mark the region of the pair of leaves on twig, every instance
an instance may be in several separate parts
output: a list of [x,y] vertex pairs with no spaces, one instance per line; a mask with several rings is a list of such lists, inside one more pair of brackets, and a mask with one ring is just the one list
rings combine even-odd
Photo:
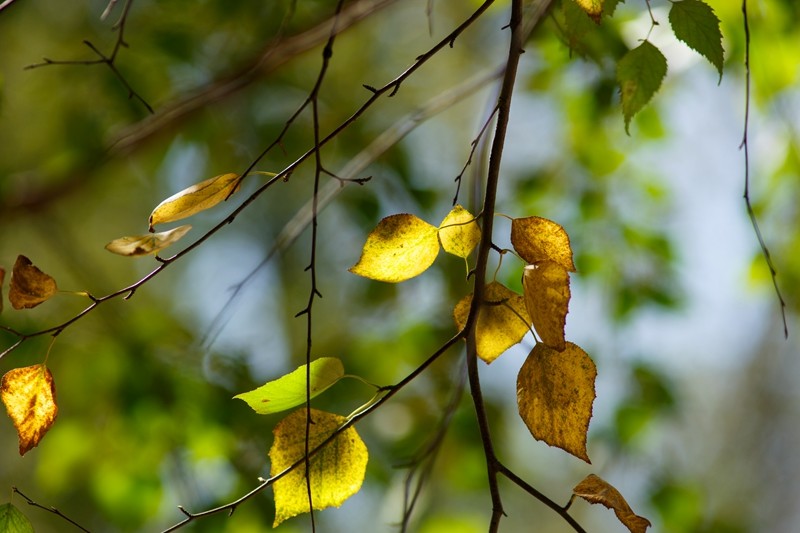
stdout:
[[[350,427],[343,431],[309,460],[309,480],[314,510],[340,506],[347,499],[359,491],[364,479],[368,457],[367,448],[354,428]],[[309,397],[314,398],[345,377],[344,368],[340,358],[322,357],[258,388],[234,397],[243,400],[258,414],[271,414],[291,409],[305,403],[307,398],[307,373]],[[306,408],[295,411],[279,422],[273,430],[274,440],[269,452],[272,476],[276,476],[303,459],[306,449],[305,437],[308,418]],[[276,511],[274,527],[289,518],[309,511],[308,493],[304,464],[300,464],[273,484]],[[332,413],[311,409],[308,450],[312,450],[331,436],[348,419]]]
[[480,240],[480,230],[473,215],[457,204],[442,221],[438,228],[411,214],[397,214],[383,218],[368,236],[359,261],[348,270],[355,274],[378,281],[396,283],[408,280],[421,274],[431,266],[438,255],[441,246],[446,252],[466,259]]

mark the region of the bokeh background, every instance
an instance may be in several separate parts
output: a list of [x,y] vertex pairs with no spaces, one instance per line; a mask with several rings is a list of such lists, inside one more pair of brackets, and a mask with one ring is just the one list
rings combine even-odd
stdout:
[[[726,56],[724,76],[671,35],[668,2],[650,1],[656,21],[649,38],[668,58],[669,73],[654,101],[624,130],[614,75],[614,62],[647,35],[652,21],[645,2],[630,0],[599,25],[565,26],[566,3],[557,2],[525,47],[514,104],[497,210],[511,217],[538,215],[556,220],[570,232],[577,265],[566,336],[590,353],[600,370],[588,445],[592,466],[533,440],[515,410],[515,375],[533,344],[531,337],[481,370],[497,452],[512,469],[555,500],[566,504],[573,486],[592,471],[618,487],[636,511],[664,532],[790,532],[800,530],[797,496],[800,398],[797,309],[800,278],[799,6],[792,0],[750,1],[752,104],[749,132],[753,205],[776,267],[791,335],[784,340],[780,307],[742,199],[744,177],[745,39],[740,1],[707,0],[721,20]],[[106,2],[19,1],[0,13],[0,265],[8,270],[23,253],[67,290],[106,294],[135,282],[158,265],[154,260],[118,257],[102,249],[112,238],[145,232],[151,208],[178,190],[214,175],[242,171],[274,139],[311,89],[320,67],[322,44],[312,30],[332,15],[333,1],[135,1],[114,66],[156,113],[151,116],[105,65],[57,65],[24,69],[42,60],[96,60],[83,39],[110,53],[122,5],[101,21]],[[305,360],[305,319],[293,317],[309,300],[310,232],[269,255],[311,195],[313,166],[308,164],[258,199],[236,221],[125,300],[117,298],[65,330],[50,347],[50,337],[35,338],[0,360],[0,371],[47,361],[56,379],[60,416],[40,446],[21,459],[12,422],[0,416],[0,486],[41,532],[67,531],[69,524],[11,494],[12,485],[43,505],[56,507],[91,531],[159,531],[181,520],[178,504],[196,512],[238,498],[270,472],[266,454],[278,416],[260,417],[232,397],[294,369]],[[474,82],[503,63],[509,2],[499,3],[401,87],[394,97],[382,99],[322,152],[326,169],[343,174],[380,139],[395,139],[356,176],[373,176],[367,186],[345,186],[320,215],[318,287],[324,297],[314,302],[314,356],[340,356],[349,372],[377,384],[396,383],[454,333],[453,304],[470,291],[463,262],[444,253],[422,277],[394,286],[349,275],[367,233],[385,215],[409,211],[437,225],[450,208],[456,183],[496,95],[496,84]],[[445,417],[451,422],[412,519],[411,531],[485,532],[490,509],[483,454],[468,394],[456,395],[463,373],[463,353],[453,351],[357,428],[371,450],[366,484],[342,509],[317,512],[319,531],[397,531],[408,469]],[[382,86],[466,18],[480,2],[376,1],[347,2],[370,13],[339,36],[319,98],[323,133],[341,123],[371,95],[362,85]],[[510,483],[501,483],[506,512],[504,531],[569,531],[567,524]],[[87,299],[66,292],[32,311],[14,311],[5,303],[0,323],[25,333],[68,320],[87,305]],[[234,512],[194,522],[187,531],[269,531],[275,510],[268,490]],[[278,172],[314,144],[310,116],[306,111],[257,169]],[[372,390],[353,381],[334,387],[314,404],[344,416],[369,399]],[[232,201],[194,218],[189,243],[224,217],[264,180],[254,175]],[[610,510],[576,501],[573,513],[589,531],[624,531]],[[472,209],[486,154],[479,148],[462,181],[460,202]],[[521,262],[507,254],[497,278],[520,291]],[[508,220],[498,217],[495,243],[508,248]],[[279,531],[308,531],[307,516],[281,524]],[[16,337],[0,330],[0,348],[11,346]],[[418,111],[437,111],[417,122]]]

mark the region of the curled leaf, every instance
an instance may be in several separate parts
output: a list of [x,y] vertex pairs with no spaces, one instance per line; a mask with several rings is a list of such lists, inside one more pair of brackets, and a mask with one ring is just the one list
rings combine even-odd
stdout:
[[38,444],[54,423],[58,412],[54,380],[51,373],[44,364],[39,364],[22,368],[12,369],[4,375],[0,384],[0,396],[18,433],[19,439],[19,452],[22,456]]
[[55,280],[35,266],[27,257],[19,254],[12,270],[9,293],[9,299],[14,309],[33,308],[52,297],[58,290]]
[[[359,491],[365,475],[368,457],[367,448],[354,428],[350,427],[341,433],[310,459],[309,479],[314,510],[321,510],[332,506],[338,507],[351,496]],[[273,429],[274,441],[269,451],[271,466],[270,474],[274,476],[290,467],[304,456],[307,415],[306,409],[299,409],[286,417]],[[273,484],[276,512],[273,527],[277,527],[284,520],[309,511],[309,503],[304,464],[297,467]],[[345,417],[322,411],[312,409],[309,439],[309,449],[313,449],[330,436],[346,421]]]
[[443,220],[439,227],[438,235],[443,249],[448,253],[464,258],[467,258],[480,240],[481,232],[474,216],[460,205],[456,205]]
[[536,216],[524,218],[517,218],[512,220],[511,233],[511,240],[513,248],[527,263],[534,264],[544,261],[551,261],[559,264],[568,271],[576,271],[568,234],[562,226],[548,219]]
[[[476,341],[477,355],[488,364],[514,345],[519,343],[529,330],[530,319],[522,297],[496,281],[485,286],[485,302],[479,310],[476,326]],[[458,302],[454,310],[454,319],[459,329],[463,329],[466,323],[472,299],[471,293]]]
[[214,206],[225,200],[238,189],[240,183],[239,174],[227,173],[206,180],[191,186],[171,196],[160,203],[152,212],[149,218],[150,232],[156,224],[165,223],[183,219]]
[[10,503],[0,505],[0,531],[7,533],[34,533],[33,526],[25,515],[16,507]]
[[646,518],[636,515],[632,510],[629,505],[621,494],[617,489],[595,474],[590,474],[573,488],[573,494],[580,497],[593,504],[599,503],[614,511],[618,519],[633,533],[644,533],[651,524]]
[[413,278],[429,268],[439,253],[438,229],[430,224],[411,214],[397,214],[383,218],[368,236],[359,261],[348,270],[355,274],[379,281],[397,283]]
[[590,464],[586,449],[587,434],[595,393],[596,368],[590,357],[579,347],[572,343],[567,343],[565,350],[558,352],[542,344],[537,344],[530,353],[519,372],[517,380],[517,397],[519,414],[535,438],[562,449]]
[[316,397],[341,379],[344,375],[344,368],[340,359],[331,357],[323,357],[315,360],[308,365],[302,365],[295,370],[254,390],[234,396],[234,398],[244,400],[257,414],[271,414],[292,408],[302,404],[306,401],[306,371],[310,372],[310,398]]
[[561,265],[551,261],[544,261],[534,265],[527,265],[523,272],[523,282],[525,301],[526,306],[534,327],[543,343],[558,351],[564,350],[565,344],[565,327],[571,293],[569,283],[569,273]]
[[112,241],[104,247],[109,251],[121,255],[132,257],[137,257],[151,254],[155,254],[178,241],[191,229],[191,225],[183,225],[164,232],[135,236],[128,236],[119,238]]

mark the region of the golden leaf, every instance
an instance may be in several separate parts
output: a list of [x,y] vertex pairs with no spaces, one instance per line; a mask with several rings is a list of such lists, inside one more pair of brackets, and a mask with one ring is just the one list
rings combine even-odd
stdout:
[[438,229],[430,224],[411,214],[397,214],[383,218],[369,235],[363,249],[359,261],[348,270],[355,274],[379,281],[396,283],[410,279],[424,272],[435,260],[439,252]]
[[160,203],[152,212],[149,218],[150,232],[156,224],[165,223],[183,219],[214,206],[225,200],[238,189],[240,183],[239,174],[227,173],[206,180],[191,186],[171,196]]
[[534,265],[526,266],[523,273],[523,286],[526,306],[534,327],[542,342],[555,350],[562,351],[565,347],[565,326],[571,294],[569,284],[569,273],[559,264],[549,261],[544,261]]
[[582,349],[573,343],[567,343],[565,350],[558,352],[542,344],[536,344],[520,370],[517,380],[517,395],[519,414],[535,438],[562,449],[590,464],[586,449],[586,441],[595,393],[594,385],[597,372],[594,363]]
[[511,235],[511,241],[514,249],[527,263],[534,264],[544,261],[554,261],[569,271],[575,271],[569,237],[563,227],[552,221],[541,217],[533,216],[525,218],[517,218],[512,220]]
[[0,384],[0,396],[18,433],[19,439],[19,453],[23,455],[38,444],[54,423],[57,415],[58,409],[56,402],[55,384],[51,373],[44,364],[40,364],[22,368],[12,369],[4,375]]
[[597,23],[599,23],[602,15],[604,0],[575,0],[575,1],[587,15],[591,18]]
[[[310,480],[313,508],[319,510],[331,507],[339,507],[347,499],[359,491],[365,475],[368,456],[367,448],[354,428],[349,427],[310,459]],[[274,441],[269,452],[271,463],[271,475],[275,476],[304,457],[307,413],[305,408],[294,411],[274,427]],[[302,464],[274,483],[276,514],[273,527],[277,527],[284,520],[309,511],[309,504],[304,465]],[[311,409],[311,417],[313,422],[310,426],[309,449],[313,449],[325,440],[346,421],[345,417],[322,411]]]
[[54,279],[40,270],[25,256],[19,254],[12,270],[9,293],[9,299],[14,309],[33,308],[52,297],[58,290],[57,285]]
[[456,205],[443,220],[439,227],[438,235],[443,249],[448,253],[464,258],[468,257],[480,240],[481,232],[474,216],[460,205]]
[[[493,282],[485,286],[485,302],[480,308],[476,325],[476,341],[477,355],[487,363],[490,363],[511,347],[520,342],[529,329],[530,320],[523,297],[497,282]],[[472,300],[471,293],[458,302],[454,310],[454,318],[459,330],[465,326]]]
[[624,498],[617,489],[599,477],[593,474],[589,474],[584,480],[574,487],[573,493],[578,496],[593,504],[599,503],[614,511],[618,519],[633,533],[644,533],[651,524],[646,518],[636,515],[632,510]]
[[121,237],[110,242],[104,247],[109,251],[121,255],[132,257],[137,257],[151,254],[155,254],[178,241],[191,229],[192,225],[183,225],[164,232],[142,235]]

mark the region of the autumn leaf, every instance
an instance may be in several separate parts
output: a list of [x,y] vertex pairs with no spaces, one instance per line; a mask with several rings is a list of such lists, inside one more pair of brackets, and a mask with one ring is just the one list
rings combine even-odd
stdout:
[[[338,507],[351,496],[359,491],[365,475],[368,456],[367,448],[354,428],[350,427],[341,433],[310,459],[310,480],[313,508],[319,510],[331,507]],[[282,420],[274,429],[274,441],[269,452],[271,463],[271,476],[275,476],[291,466],[304,456],[307,414],[305,409],[299,409]],[[310,511],[304,466],[302,464],[274,483],[276,514],[273,527],[292,517]],[[313,422],[310,426],[309,449],[314,449],[332,434],[346,421],[345,417],[322,411],[311,409],[311,417]]]
[[340,359],[331,357],[323,357],[312,361],[309,366],[303,365],[293,371],[254,390],[234,396],[234,398],[244,400],[257,414],[271,414],[293,408],[306,402],[306,370],[310,372],[310,398],[316,397],[338,381],[344,376],[344,368]]
[[603,12],[603,6],[604,0],[574,0],[586,13],[590,17],[597,23],[599,23]]
[[438,229],[430,224],[411,214],[397,214],[383,218],[369,235],[363,249],[359,261],[348,270],[355,274],[375,280],[395,283],[405,281],[422,273],[433,263],[439,253]]
[[178,241],[191,229],[192,225],[183,225],[167,231],[157,233],[142,235],[121,237],[110,242],[104,247],[109,251],[121,255],[132,257],[138,257],[151,254],[155,254]]
[[35,266],[27,257],[19,254],[12,270],[9,293],[9,299],[14,309],[22,309],[33,308],[52,297],[58,290],[55,280]]
[[548,219],[536,216],[524,218],[517,218],[512,220],[511,233],[511,241],[514,249],[528,264],[535,264],[544,261],[552,261],[559,264],[568,271],[575,271],[572,251],[568,234],[561,225]]
[[722,36],[720,28],[720,21],[710,6],[701,0],[684,0],[672,2],[669,14],[670,24],[676,37],[703,56],[713,65],[717,68],[721,80],[723,70],[724,52],[722,44]]
[[567,343],[565,351],[559,352],[540,343],[534,347],[519,372],[517,380],[517,395],[519,414],[535,438],[553,446],[558,447],[590,464],[586,449],[587,434],[595,393],[594,384],[597,373],[594,363],[582,349],[573,343]]
[[523,285],[526,308],[536,331],[544,344],[558,351],[562,351],[565,347],[565,327],[571,293],[570,288],[569,273],[561,265],[551,261],[543,261],[535,265],[527,265],[523,272]]
[[33,527],[28,519],[17,507],[10,503],[0,505],[0,532],[7,533],[34,533]]
[[638,47],[627,52],[619,61],[617,67],[617,80],[620,86],[622,107],[626,132],[628,132],[631,118],[647,104],[660,87],[667,72],[667,61],[659,49],[645,39]]
[[475,217],[460,205],[456,205],[443,220],[439,227],[438,237],[444,251],[462,258],[467,258],[480,241],[481,233],[479,226],[475,221]]
[[[476,342],[477,354],[485,363],[490,363],[511,347],[520,342],[529,329],[530,319],[522,297],[496,281],[486,285],[484,292],[485,302],[480,308],[476,325]],[[454,310],[454,318],[459,330],[465,326],[472,300],[471,293],[458,302]]]
[[651,524],[646,518],[636,515],[632,510],[624,498],[617,489],[599,477],[594,474],[590,474],[573,488],[573,494],[580,497],[593,504],[599,503],[614,511],[618,519],[633,533],[644,533]]
[[57,415],[58,409],[56,402],[55,384],[51,373],[44,364],[39,364],[22,368],[12,369],[4,375],[0,384],[0,396],[18,433],[19,439],[19,451],[22,456],[38,444],[54,423]]
[[165,223],[183,219],[214,206],[225,200],[238,189],[240,183],[239,174],[227,173],[206,180],[191,186],[171,196],[160,203],[152,212],[149,218],[150,232],[156,224]]

